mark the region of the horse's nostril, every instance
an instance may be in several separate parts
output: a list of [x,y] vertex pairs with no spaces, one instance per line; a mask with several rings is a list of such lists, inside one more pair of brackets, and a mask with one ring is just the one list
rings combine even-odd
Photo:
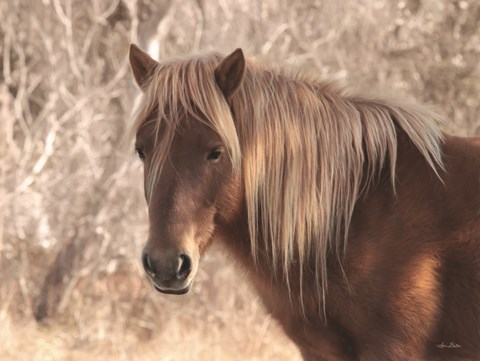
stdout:
[[191,260],[189,256],[185,254],[183,254],[179,256],[179,264],[177,274],[177,278],[180,279],[184,279],[188,277],[188,276],[191,272],[192,268],[192,264]]
[[152,265],[149,257],[147,253],[145,251],[142,256],[142,263],[144,268],[146,272],[149,276],[154,277],[155,275],[155,271]]

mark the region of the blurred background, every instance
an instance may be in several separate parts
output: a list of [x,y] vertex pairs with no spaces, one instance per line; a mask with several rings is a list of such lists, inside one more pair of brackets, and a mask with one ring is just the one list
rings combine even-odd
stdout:
[[126,59],[129,42],[135,42],[159,59],[215,50],[226,53],[240,46],[247,55],[264,61],[294,66],[365,88],[383,89],[432,105],[446,118],[445,131],[460,135],[480,135],[480,27],[480,2],[476,0],[344,0],[340,1],[306,0],[1,0],[0,9],[0,360],[299,360],[299,354],[267,314],[236,265],[222,250],[213,249],[203,261],[196,285],[187,296],[158,295],[147,283],[138,260],[147,230],[146,208],[142,190],[142,168],[128,140],[130,116],[136,92]]

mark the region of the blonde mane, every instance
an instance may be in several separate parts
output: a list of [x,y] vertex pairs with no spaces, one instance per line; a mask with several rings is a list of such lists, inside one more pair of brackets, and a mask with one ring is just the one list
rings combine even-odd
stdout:
[[440,144],[442,137],[437,116],[423,107],[351,95],[334,84],[291,75],[288,71],[263,67],[248,61],[244,81],[228,105],[215,82],[214,70],[222,58],[217,54],[163,63],[155,69],[136,117],[134,131],[138,131],[158,104],[157,130],[164,121],[167,131],[158,145],[147,186],[147,198],[154,187],[176,130],[185,114],[195,117],[215,130],[226,145],[235,171],[240,172],[244,181],[252,255],[258,257],[260,236],[265,240],[275,273],[282,272],[287,280],[293,261],[298,262],[301,273],[308,259],[315,259],[318,292],[324,301],[327,284],[327,255],[329,248],[344,253],[354,206],[363,190],[367,188],[382,168],[388,163],[392,184],[394,188],[397,153],[397,128],[402,129],[435,172],[442,167]]

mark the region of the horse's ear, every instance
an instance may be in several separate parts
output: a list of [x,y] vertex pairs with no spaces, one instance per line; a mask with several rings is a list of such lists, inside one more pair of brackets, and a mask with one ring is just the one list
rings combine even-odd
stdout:
[[129,51],[129,60],[131,69],[137,84],[142,90],[145,84],[145,83],[152,71],[158,64],[158,63],[147,54],[134,44],[131,44]]
[[215,78],[218,85],[227,100],[231,97],[240,86],[243,80],[245,72],[245,59],[242,50],[239,48],[233,52],[222,60],[215,70]]

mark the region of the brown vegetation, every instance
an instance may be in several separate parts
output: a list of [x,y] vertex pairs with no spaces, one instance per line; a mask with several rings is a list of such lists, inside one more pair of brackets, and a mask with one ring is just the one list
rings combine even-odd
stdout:
[[204,260],[193,292],[183,298],[158,295],[146,284],[138,257],[145,237],[146,217],[142,188],[142,169],[125,137],[130,125],[130,112],[136,92],[125,57],[131,40],[148,47],[151,37],[158,39],[159,58],[212,50],[227,52],[241,46],[246,54],[267,61],[295,66],[364,87],[404,94],[434,105],[447,120],[444,128],[453,134],[480,135],[480,97],[480,4],[474,0],[456,1],[408,0],[397,2],[367,0],[286,2],[277,0],[253,1],[88,0],[9,0],[0,2],[0,125],[1,153],[0,185],[0,359],[74,360],[92,357],[105,359],[218,360],[297,360],[299,355],[264,312],[258,300],[224,253],[215,250]]

